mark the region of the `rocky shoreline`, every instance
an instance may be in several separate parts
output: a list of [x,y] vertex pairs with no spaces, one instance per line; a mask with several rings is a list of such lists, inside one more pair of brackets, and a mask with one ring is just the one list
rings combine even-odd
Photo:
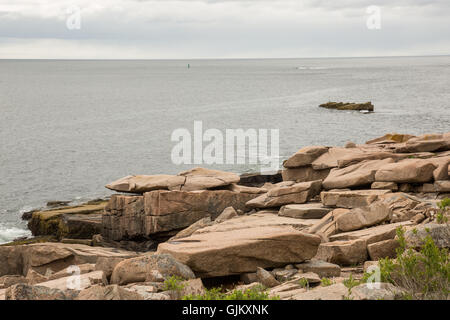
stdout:
[[[403,240],[409,248],[419,251],[423,238],[429,235],[440,250],[450,248],[449,207],[442,205],[450,195],[450,133],[416,136],[401,134],[388,134],[360,145],[349,142],[345,147],[314,146],[304,147],[285,161],[283,170],[275,175],[246,174],[241,176],[228,172],[198,168],[172,175],[127,176],[105,186],[116,192],[111,198],[70,207],[61,202],[49,210],[33,212],[26,217],[34,238],[22,240],[0,246],[0,300],[42,299],[88,300],[171,300],[186,297],[200,297],[212,286],[223,286],[223,292],[239,290],[264,293],[265,297],[290,300],[395,299],[404,296],[406,288],[381,279],[377,289],[368,290],[366,283],[348,284],[365,277],[364,272],[384,258],[398,258],[397,254]],[[68,286],[76,274],[77,286]]]

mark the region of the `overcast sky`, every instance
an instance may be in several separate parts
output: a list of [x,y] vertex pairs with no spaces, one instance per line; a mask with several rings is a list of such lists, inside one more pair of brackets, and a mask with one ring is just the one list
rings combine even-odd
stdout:
[[[410,55],[429,55],[450,54],[450,0],[260,0],[182,0],[178,1],[150,0],[0,0],[0,58],[83,58],[128,59],[241,58],[311,57]],[[376,5],[381,8],[381,29],[368,29],[367,24],[367,7]],[[80,29],[76,29],[76,8],[80,9]],[[68,19],[70,24],[74,29],[67,28]]]

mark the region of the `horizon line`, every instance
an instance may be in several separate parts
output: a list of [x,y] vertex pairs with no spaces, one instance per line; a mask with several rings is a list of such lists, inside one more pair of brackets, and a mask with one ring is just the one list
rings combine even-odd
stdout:
[[369,56],[336,56],[314,57],[274,57],[266,58],[262,57],[242,58],[0,58],[0,61],[11,60],[24,60],[22,61],[31,60],[49,60],[82,61],[173,61],[196,60],[282,60],[305,59],[353,59],[376,58],[403,58],[426,57],[445,57],[450,56],[450,52],[449,54],[435,54],[413,55],[391,55]]

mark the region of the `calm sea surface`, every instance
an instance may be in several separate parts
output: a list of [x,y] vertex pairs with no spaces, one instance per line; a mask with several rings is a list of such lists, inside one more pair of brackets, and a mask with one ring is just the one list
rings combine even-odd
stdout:
[[[342,145],[349,141],[360,143],[388,132],[397,132],[415,134],[450,131],[450,57],[415,57],[407,58],[237,60],[147,61],[26,61],[0,60],[0,243],[27,234],[25,222],[20,221],[21,212],[43,206],[49,200],[68,200],[81,201],[110,194],[103,186],[108,182],[129,174],[175,173],[193,166],[176,166],[171,160],[171,133],[178,128],[188,128],[192,133],[194,120],[202,120],[204,129],[280,129],[280,161],[305,145]],[[369,114],[321,109],[318,105],[328,101],[373,101],[376,113]],[[252,165],[216,165],[214,168],[239,172],[252,171]]]

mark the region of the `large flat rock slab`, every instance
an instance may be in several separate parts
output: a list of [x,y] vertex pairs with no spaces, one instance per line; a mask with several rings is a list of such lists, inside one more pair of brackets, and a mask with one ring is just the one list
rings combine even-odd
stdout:
[[105,187],[111,190],[121,192],[137,193],[141,194],[155,190],[168,190],[170,187],[179,185],[185,182],[185,178],[184,177],[172,175],[131,175],[119,179],[108,184]]
[[425,152],[431,152],[439,150],[448,150],[449,146],[449,142],[447,140],[436,137],[431,137],[435,139],[423,140],[419,137],[409,139],[409,140],[404,143],[400,143],[395,146],[394,152],[401,153]]
[[236,192],[225,190],[176,191],[159,190],[146,193],[142,196],[118,195],[112,196],[105,210],[102,222],[102,235],[106,238],[114,240],[130,239],[144,237],[163,232],[183,229],[203,218],[208,217],[215,219],[228,207],[232,207],[236,210],[248,211],[246,203],[260,195],[252,193]]
[[286,205],[280,208],[279,212],[279,216],[295,218],[304,219],[321,219],[333,209],[331,208],[325,207],[320,203],[307,203],[305,204],[294,204]]
[[75,244],[53,243],[38,243],[36,244],[9,246],[0,247],[0,276],[7,274],[11,275],[16,274],[26,275],[30,269],[42,274],[45,274],[49,269],[53,272],[61,271],[71,265],[77,265],[89,263],[96,263],[97,259],[101,257],[107,257],[130,258],[138,255],[134,252],[111,248],[93,247],[85,245]]
[[260,196],[249,201],[246,205],[251,208],[270,208],[279,207],[283,205],[290,204],[300,204],[305,203],[315,196],[320,193],[322,181],[318,180],[316,181],[296,183],[291,185],[287,185],[277,186],[271,189],[266,193]]
[[335,189],[352,188],[362,186],[367,186],[372,184],[375,180],[375,175],[378,169],[382,167],[387,164],[393,163],[394,159],[389,158],[382,160],[366,160],[356,164],[343,168],[336,168],[332,169],[327,177],[323,182],[323,187],[328,190],[331,189]]
[[359,239],[358,240],[338,241],[323,243],[320,245],[316,256],[315,257],[316,259],[344,266],[348,266],[366,262],[368,254],[367,251],[367,244],[365,240]]
[[190,170],[179,173],[178,176],[185,178],[184,182],[178,185],[174,185],[169,188],[169,190],[191,191],[208,189],[226,186],[240,181],[240,177],[234,173],[202,168],[195,168]]
[[101,226],[102,214],[107,204],[107,201],[100,201],[96,203],[64,207],[51,210],[33,212],[30,220],[28,226],[34,236],[51,235],[60,238],[64,237],[78,239],[87,239],[100,232]]
[[66,277],[64,277],[57,279],[44,282],[41,282],[37,285],[53,289],[58,289],[64,291],[68,289],[77,290],[82,290],[87,288],[95,284],[101,284],[106,285],[107,281],[105,275],[103,271],[94,271],[89,273],[81,274],[74,280],[75,270],[72,274],[68,273]]
[[137,175],[127,176],[110,183],[105,187],[109,189],[120,192],[136,193],[141,194],[156,190],[166,190],[187,191],[202,190],[226,186],[240,181],[240,177],[233,173],[202,168],[195,168],[190,170],[182,172],[177,175],[166,175],[162,174],[156,175]]
[[321,277],[321,278],[326,277],[339,277],[341,273],[341,269],[338,265],[319,260],[313,259],[312,260],[305,262],[301,264],[297,264],[296,267],[301,271],[305,273],[307,272],[311,272],[315,273]]
[[410,221],[406,221],[404,222],[400,222],[388,224],[381,225],[369,228],[348,232],[340,233],[330,236],[329,241],[335,241],[344,240],[342,241],[361,239],[365,240],[367,244],[371,244],[377,242],[392,239],[394,239],[398,228],[401,228],[412,225],[414,224]]
[[412,183],[423,183],[428,182],[433,180],[433,172],[438,166],[431,161],[427,159],[406,159],[395,163],[387,164],[381,167],[377,171],[375,175],[375,181],[380,182]]
[[246,215],[230,219],[221,223],[207,226],[196,231],[192,234],[201,234],[213,232],[223,232],[235,230],[242,230],[244,231],[249,228],[271,227],[290,226],[298,230],[302,230],[315,224],[318,220],[314,219],[301,219],[286,217],[281,217],[277,215],[277,211],[273,210],[263,210],[250,215]]
[[[281,221],[276,226],[274,218],[279,219],[276,215],[265,217],[257,216],[250,218],[254,223],[247,221],[248,217],[237,218],[197,231],[191,236],[160,244],[158,248],[158,253],[168,253],[172,255],[179,261],[187,265],[200,277],[211,277],[222,276],[252,272],[256,272],[257,267],[265,268],[278,267],[293,263],[300,263],[313,257],[316,253],[321,241],[319,236],[308,234],[295,229],[291,224],[297,224],[299,219],[292,219]],[[266,220],[266,225],[257,224],[257,220]]]
[[101,257],[109,257],[128,258],[138,255],[134,252],[127,251],[113,248],[93,247],[85,245],[75,244],[53,243],[44,243],[40,244],[35,244],[24,246],[22,255],[24,264],[24,276],[30,268],[43,273],[50,267],[54,273],[66,268],[71,265],[77,265],[89,263],[94,264]]
[[287,168],[282,171],[282,177],[283,181],[288,181],[305,182],[325,179],[328,175],[330,171],[328,168],[319,170],[314,169],[310,166],[302,166],[304,167]]
[[386,194],[392,192],[389,190],[331,190],[329,191],[325,191],[321,193],[321,201],[324,206],[346,208],[350,209],[355,208],[368,206],[372,203],[379,199],[379,197]]
[[351,158],[358,156],[358,157],[366,155],[370,152],[369,151],[360,147],[356,148],[350,148],[334,147],[328,149],[328,151],[324,153],[312,162],[312,168],[316,170],[320,170],[334,168],[338,167],[341,160]]
[[305,147],[296,152],[296,153],[283,163],[284,168],[292,168],[306,166],[311,165],[313,161],[323,154],[328,151],[329,147],[319,146],[308,146],[310,147]]
[[324,287],[320,287],[310,290],[304,292],[300,292],[297,294],[292,296],[290,300],[344,300],[344,297],[348,295],[348,288],[342,283],[339,283]]

